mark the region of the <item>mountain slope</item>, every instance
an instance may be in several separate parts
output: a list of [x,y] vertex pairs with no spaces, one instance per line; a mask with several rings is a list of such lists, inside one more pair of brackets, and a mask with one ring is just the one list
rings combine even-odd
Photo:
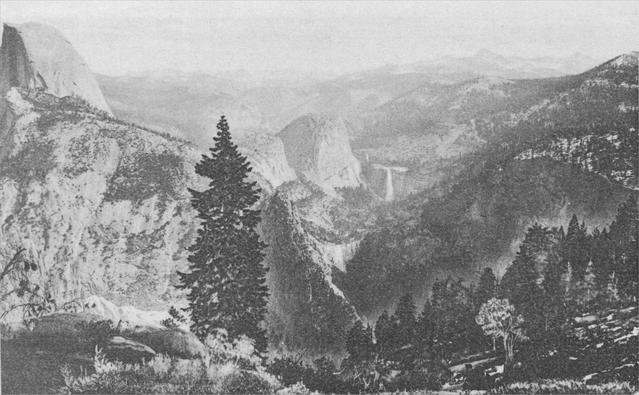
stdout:
[[[590,226],[600,226],[611,221],[618,205],[637,185],[637,108],[631,104],[637,101],[637,81],[636,54],[628,54],[614,59],[581,75],[550,80],[500,81],[481,89],[478,97],[467,83],[457,87],[451,97],[462,105],[450,108],[451,99],[435,105],[439,108],[448,107],[450,111],[433,111],[426,105],[424,110],[447,121],[466,122],[474,127],[484,143],[457,162],[463,170],[441,181],[438,188],[412,197],[400,206],[394,216],[361,242],[361,247],[336,283],[363,314],[376,314],[385,300],[395,300],[408,289],[395,290],[387,284],[404,283],[415,284],[412,290],[417,297],[427,292],[435,274],[443,269],[466,278],[473,278],[476,270],[487,265],[500,270],[514,255],[516,245],[526,227],[537,221],[550,225],[563,225],[574,212]],[[475,114],[460,110],[478,99],[487,107],[474,107]],[[491,97],[496,98],[490,106],[486,100]],[[602,148],[602,140],[610,142]]]
[[23,246],[36,256],[41,268],[39,275],[43,286],[62,301],[94,293],[119,303],[128,302],[142,308],[160,308],[176,296],[171,285],[175,280],[175,268],[184,266],[187,246],[191,243],[195,226],[186,187],[199,184],[193,172],[193,165],[198,157],[197,151],[183,143],[118,121],[87,106],[83,101],[69,97],[62,99],[37,91],[26,91],[13,88],[7,96],[14,123],[5,133],[4,141],[10,143],[0,161],[0,218],[3,247]]

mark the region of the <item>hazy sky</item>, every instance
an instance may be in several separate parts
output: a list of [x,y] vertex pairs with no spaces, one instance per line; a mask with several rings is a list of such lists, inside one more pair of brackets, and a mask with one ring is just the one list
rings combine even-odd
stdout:
[[619,2],[431,2],[241,2],[226,3],[197,1],[190,2],[148,1],[126,2],[73,1],[69,2],[0,0],[0,18],[9,23],[36,22],[47,23],[59,29],[73,44],[94,71],[111,75],[148,70],[174,69],[194,71],[293,69],[315,71],[344,72],[390,64],[409,63],[443,55],[468,55],[485,48],[501,54],[529,57],[549,55],[568,55],[577,51],[599,59],[611,58],[621,53],[639,49],[639,1]]

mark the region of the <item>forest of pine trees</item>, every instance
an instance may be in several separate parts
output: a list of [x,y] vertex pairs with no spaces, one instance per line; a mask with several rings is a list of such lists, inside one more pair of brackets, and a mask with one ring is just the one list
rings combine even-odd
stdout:
[[611,306],[637,303],[639,264],[637,255],[639,224],[636,196],[632,195],[619,207],[616,217],[608,228],[590,230],[573,214],[567,228],[548,228],[537,223],[529,227],[513,261],[499,282],[490,267],[481,272],[478,284],[467,284],[460,280],[451,278],[435,281],[431,295],[418,314],[412,295],[407,294],[399,299],[394,312],[382,311],[373,327],[356,322],[347,335],[346,348],[349,356],[345,364],[352,369],[369,367],[372,360],[379,368],[392,367],[408,374],[422,371],[425,364],[441,361],[449,363],[465,355],[494,349],[503,351],[503,346],[485,333],[477,322],[480,309],[489,301],[504,301],[518,318],[522,338],[515,362],[525,362],[523,371],[504,372],[517,377],[528,377],[535,374],[562,377],[563,368],[547,358],[571,346],[566,331],[571,318],[587,312]]

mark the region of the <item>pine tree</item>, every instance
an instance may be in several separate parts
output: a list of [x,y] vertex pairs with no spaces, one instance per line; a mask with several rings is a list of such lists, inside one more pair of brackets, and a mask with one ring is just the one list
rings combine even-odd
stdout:
[[201,340],[221,328],[226,330],[230,339],[245,335],[255,340],[256,349],[263,352],[266,348],[266,334],[261,325],[265,315],[268,292],[265,282],[266,268],[262,265],[264,244],[259,239],[256,228],[260,220],[260,212],[252,207],[258,202],[260,191],[255,182],[247,180],[251,168],[246,158],[240,154],[237,147],[232,141],[227,121],[223,116],[217,125],[218,133],[214,138],[215,144],[208,155],[204,154],[195,168],[196,174],[209,179],[209,188],[203,191],[189,190],[192,196],[192,204],[201,222],[196,241],[189,249],[189,272],[179,273],[180,283],[179,288],[187,290],[189,305],[186,309],[190,314],[192,323],[191,329]]
[[416,307],[411,294],[404,294],[399,300],[397,308],[393,317],[397,327],[396,335],[398,343],[400,347],[414,343],[416,324]]
[[611,265],[611,260],[610,241],[607,230],[604,228],[602,232],[597,228],[594,229],[591,239],[591,250],[590,254],[593,266],[593,271],[595,278],[595,288],[599,291],[604,291],[607,286],[608,279],[610,275]]
[[589,241],[587,236],[585,223],[579,224],[577,217],[574,213],[569,223],[568,229],[564,243],[563,252],[563,258],[570,263],[573,271],[574,280],[582,280],[589,260]]
[[429,300],[427,300],[424,305],[422,312],[420,314],[416,324],[416,331],[415,335],[419,344],[420,349],[422,353],[426,352],[432,346],[435,327],[433,308]]
[[589,302],[596,297],[596,276],[593,262],[591,260],[587,266],[586,271],[584,277],[583,284],[584,302],[588,303]]
[[565,262],[562,261],[556,248],[548,255],[542,286],[544,297],[544,332],[558,336],[565,318],[565,288],[562,283],[562,277],[566,271]]
[[378,351],[383,358],[386,359],[390,356],[395,346],[396,341],[395,336],[396,329],[386,309],[379,317],[376,322],[374,330],[377,347]]
[[361,322],[357,320],[347,332],[345,346],[347,351],[351,359],[357,361],[363,361],[369,359],[373,350],[372,330],[369,325],[365,328]]
[[478,287],[475,293],[475,297],[474,301],[477,311],[479,310],[479,307],[487,301],[495,296],[497,285],[497,280],[491,268],[485,268],[482,272],[479,281]]
[[530,337],[540,335],[545,325],[542,312],[543,308],[543,299],[540,288],[537,283],[539,276],[535,267],[536,261],[533,249],[528,246],[525,238],[522,243],[514,261],[506,270],[500,284],[501,297],[508,299],[524,317],[527,331]]
[[614,221],[610,226],[610,236],[612,251],[613,269],[616,275],[619,292],[637,298],[638,289],[637,280],[639,276],[639,212],[635,195],[631,194],[627,200],[620,205]]

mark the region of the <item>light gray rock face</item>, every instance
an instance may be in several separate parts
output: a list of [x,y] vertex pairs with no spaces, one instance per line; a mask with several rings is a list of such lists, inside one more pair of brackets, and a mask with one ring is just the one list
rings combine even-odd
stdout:
[[[111,113],[98,84],[89,68],[82,58],[68,41],[54,28],[44,25],[32,23],[18,25],[3,24],[2,45],[0,49],[0,98],[4,97],[11,87],[17,87],[31,89],[41,89],[50,94],[61,97],[74,95],[86,100],[89,104],[103,111]],[[0,103],[0,114],[4,113],[5,103]]]
[[323,116],[310,114],[299,118],[292,122],[279,133],[284,145],[287,162],[295,171],[299,177],[303,177],[316,184],[328,191],[341,187],[357,187],[362,184],[360,162],[353,156],[350,146],[347,128],[342,118],[333,119]]
[[197,224],[190,203],[187,187],[200,188],[201,182],[192,169],[201,154],[190,145],[118,121],[95,112],[70,98],[60,99],[42,92],[13,89],[6,96],[14,121],[3,137],[4,142],[0,164],[0,250],[23,245],[39,264],[39,282],[59,300],[63,301],[95,294],[121,304],[130,304],[142,309],[164,309],[175,297],[176,270],[186,266],[187,247],[191,244]]
[[289,165],[286,158],[282,141],[276,136],[270,135],[263,133],[252,133],[241,136],[237,139],[238,149],[249,159],[254,172],[262,179],[261,185],[270,192],[284,183],[292,181],[296,179],[296,173]]

